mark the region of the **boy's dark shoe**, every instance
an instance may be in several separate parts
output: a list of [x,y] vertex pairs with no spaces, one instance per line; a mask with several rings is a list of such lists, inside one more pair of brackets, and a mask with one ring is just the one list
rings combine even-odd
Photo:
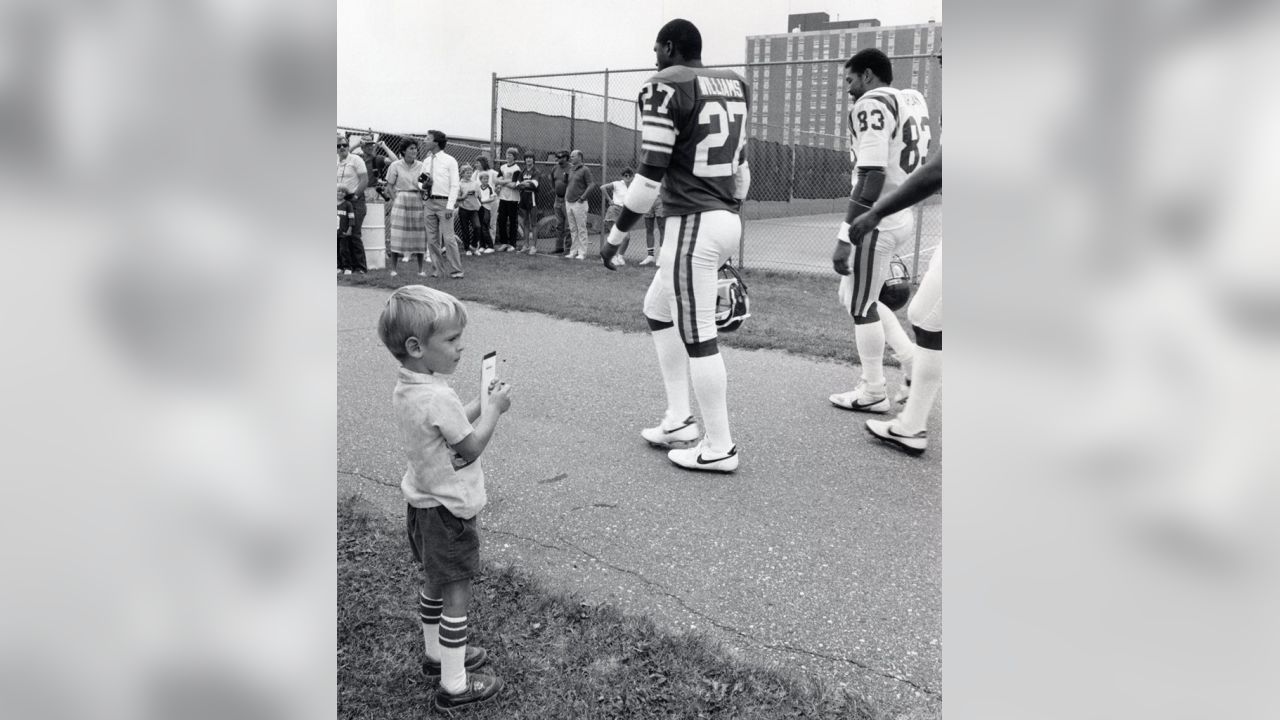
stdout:
[[437,691],[435,698],[435,706],[438,710],[447,711],[481,703],[491,699],[499,693],[505,685],[499,677],[476,673],[468,675],[467,685],[464,691],[458,694],[450,694],[441,689]]
[[[484,648],[473,645],[467,645],[465,653],[464,668],[469,673],[487,663],[487,652]],[[422,672],[425,678],[438,680],[442,674],[441,663],[427,657],[422,664]]]

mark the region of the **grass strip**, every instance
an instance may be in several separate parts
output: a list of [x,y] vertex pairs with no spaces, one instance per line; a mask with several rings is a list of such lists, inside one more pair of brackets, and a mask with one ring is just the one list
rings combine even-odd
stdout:
[[[462,300],[478,302],[504,310],[527,311],[629,332],[648,332],[642,310],[644,296],[656,270],[631,263],[612,273],[605,269],[597,257],[582,261],[511,253],[496,253],[482,257],[463,257],[465,279],[418,277],[415,261],[401,264],[399,276],[390,277],[386,270],[371,271],[366,275],[339,276],[339,284],[393,289],[408,284],[423,284],[449,292]],[[745,349],[777,349],[812,358],[857,363],[853,322],[837,301],[837,276],[821,276],[773,271],[753,270],[744,274],[751,298],[751,316],[738,331],[719,334],[722,345]],[[907,329],[905,307],[896,314]],[[897,365],[891,357],[886,364]]]
[[[474,720],[525,718],[733,718],[737,719],[826,718],[872,719],[882,717],[861,698],[809,676],[759,668],[732,658],[703,636],[662,631],[648,618],[626,615],[611,606],[589,604],[576,597],[552,591],[542,583],[512,568],[488,568],[473,584],[473,602],[468,614],[472,642],[489,649],[491,659],[484,672],[496,673],[508,683],[501,696],[490,703],[454,713]],[[415,606],[421,571],[412,562],[401,524],[391,523],[366,501],[354,496],[338,503],[338,712],[340,718],[416,719],[437,713],[430,708],[435,688],[419,675],[423,649]]]

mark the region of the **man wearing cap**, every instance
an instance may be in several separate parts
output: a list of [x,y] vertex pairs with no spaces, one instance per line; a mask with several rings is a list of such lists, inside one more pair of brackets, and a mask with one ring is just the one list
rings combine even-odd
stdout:
[[361,157],[365,164],[369,175],[368,185],[376,189],[385,175],[387,169],[396,156],[384,142],[379,143],[373,134],[369,133],[362,136],[361,145],[352,150],[352,154]]
[[337,265],[340,272],[349,276],[353,271],[364,274],[367,269],[362,236],[362,224],[368,208],[363,194],[369,181],[366,166],[361,158],[350,153],[346,137],[339,135],[337,139],[337,197],[340,219],[337,241]]
[[565,196],[568,188],[570,172],[569,159],[570,153],[566,150],[561,150],[554,154],[557,164],[551,171],[555,195],[554,208],[554,213],[558,223],[556,246],[554,254],[561,255],[566,258],[572,257],[573,253],[566,247],[569,233]]
[[[426,220],[427,242],[434,266],[442,269],[442,254],[448,257],[451,278],[461,279],[463,274],[456,237],[453,232],[453,219],[459,192],[459,168],[456,159],[444,152],[448,137],[443,131],[429,130],[425,144],[426,156],[423,163],[426,167],[424,174],[431,180],[424,184],[423,193],[426,197]],[[431,274],[437,276],[438,271]]]
[[573,243],[570,254],[580,260],[585,260],[589,241],[587,221],[588,207],[586,195],[591,188],[593,179],[590,170],[585,166],[583,152],[575,149],[569,154],[572,165],[565,197],[568,220]]

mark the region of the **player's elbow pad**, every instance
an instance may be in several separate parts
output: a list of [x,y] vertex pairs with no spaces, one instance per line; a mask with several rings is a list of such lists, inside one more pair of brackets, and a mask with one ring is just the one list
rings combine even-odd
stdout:
[[737,170],[734,194],[734,198],[740,200],[745,200],[749,192],[751,180],[751,175],[748,163],[744,161],[739,165]]
[[660,182],[636,173],[634,180],[627,190],[624,206],[640,216],[646,214],[657,199],[660,189]]

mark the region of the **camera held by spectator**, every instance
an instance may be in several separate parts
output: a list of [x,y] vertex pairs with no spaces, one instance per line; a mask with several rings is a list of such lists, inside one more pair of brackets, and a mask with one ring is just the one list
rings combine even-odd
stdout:
[[428,173],[421,173],[418,178],[418,183],[424,194],[430,195],[432,189],[433,179]]

